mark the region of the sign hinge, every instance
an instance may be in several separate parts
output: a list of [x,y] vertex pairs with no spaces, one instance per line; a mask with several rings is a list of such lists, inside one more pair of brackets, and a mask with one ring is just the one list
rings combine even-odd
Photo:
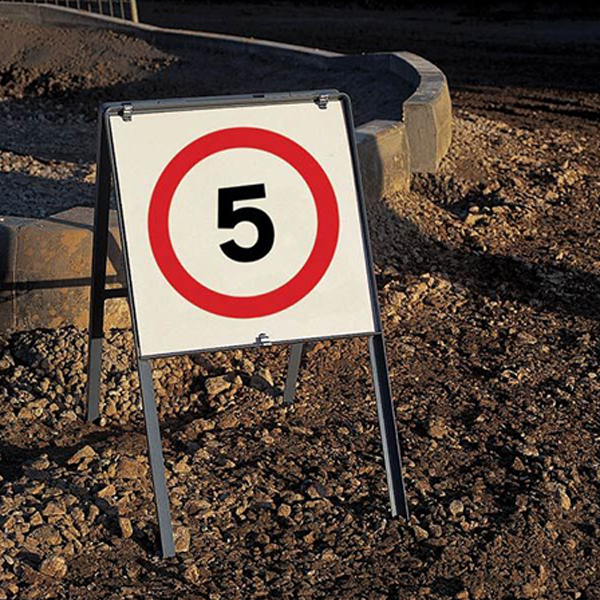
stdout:
[[326,109],[329,102],[329,95],[327,94],[320,94],[315,100],[315,102],[319,108],[320,109],[324,110]]
[[127,103],[122,105],[122,111],[121,115],[123,120],[124,121],[128,122],[132,120],[133,108],[132,104]]

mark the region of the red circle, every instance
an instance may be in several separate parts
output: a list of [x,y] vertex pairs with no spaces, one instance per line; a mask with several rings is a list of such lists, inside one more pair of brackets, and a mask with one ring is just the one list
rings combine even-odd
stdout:
[[[149,238],[153,254],[159,268],[172,287],[182,296],[197,307],[217,315],[234,318],[255,318],[270,315],[290,307],[308,294],[319,282],[327,270],[334,256],[339,234],[339,215],[336,197],[330,181],[322,167],[303,147],[285,136],[264,129],[247,127],[235,127],[221,130],[205,135],[186,146],[171,160],[158,179],[151,198],[148,217]],[[216,153],[235,148],[246,148],[260,150],[274,155],[285,161],[299,173],[308,186],[313,197],[317,213],[317,234],[311,253],[302,268],[288,281],[274,290],[253,296],[233,296],[217,292],[201,284],[189,274],[177,257],[171,241],[168,222],[170,208],[176,189],[190,170],[202,160]]]

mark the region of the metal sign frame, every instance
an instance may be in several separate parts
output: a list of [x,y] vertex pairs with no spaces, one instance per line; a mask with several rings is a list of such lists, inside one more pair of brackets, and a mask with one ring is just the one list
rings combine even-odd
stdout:
[[[402,471],[402,465],[375,279],[350,101],[348,96],[335,90],[286,93],[111,103],[102,105],[99,110],[96,189],[94,223],[88,354],[87,422],[96,422],[99,418],[99,409],[102,351],[104,332],[104,302],[110,298],[128,297],[131,313],[156,507],[163,557],[172,557],[175,553],[168,495],[165,477],[160,430],[155,399],[150,359],[182,354],[249,347],[271,346],[272,342],[259,340],[254,344],[246,346],[229,346],[225,348],[202,348],[198,350],[148,356],[141,356],[135,309],[115,154],[110,127],[110,117],[118,114],[125,120],[130,120],[133,114],[181,111],[203,108],[235,107],[286,103],[313,102],[325,110],[330,99],[339,100],[342,104],[350,148],[359,209],[360,224],[375,331],[348,335],[327,336],[311,339],[277,341],[272,344],[291,346],[284,396],[284,403],[292,404],[305,344],[317,340],[368,336],[374,386],[392,516],[409,517]],[[111,182],[117,198],[118,215],[127,283],[125,288],[106,289],[106,275]]]

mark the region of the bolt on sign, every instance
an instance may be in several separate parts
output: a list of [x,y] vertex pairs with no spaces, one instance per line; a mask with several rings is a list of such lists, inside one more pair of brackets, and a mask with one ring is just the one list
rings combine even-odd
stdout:
[[[104,300],[127,295],[131,310],[163,556],[174,555],[170,512],[150,363],[151,358],[205,351],[283,344],[291,345],[284,401],[292,402],[305,342],[353,336],[368,336],[392,513],[408,517],[401,467],[401,461],[370,251],[349,97],[336,91],[326,91],[106,104],[100,108],[97,193],[95,213],[87,400],[89,421],[99,418],[100,369],[102,354]],[[112,179],[115,188],[128,284],[123,290],[106,289],[106,272],[109,199]]]

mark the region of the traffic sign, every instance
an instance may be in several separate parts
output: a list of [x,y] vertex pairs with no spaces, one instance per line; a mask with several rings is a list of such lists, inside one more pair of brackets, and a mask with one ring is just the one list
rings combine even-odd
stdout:
[[[88,364],[87,420],[98,420],[105,300],[126,295],[130,303],[162,552],[165,557],[175,553],[150,358],[190,352],[285,343],[292,345],[283,402],[292,403],[305,341],[362,335],[369,337],[373,378],[392,513],[408,518],[397,433],[367,231],[349,98],[334,91],[108,104],[100,108]],[[109,201],[112,180],[115,188],[124,253],[127,287],[120,290],[106,289]]]
[[205,106],[188,110],[135,114],[130,121],[111,113],[109,119],[138,339],[141,357],[254,345],[261,334],[274,342],[374,333],[375,327],[360,206],[343,101],[336,97],[323,109],[301,98],[293,102]]

